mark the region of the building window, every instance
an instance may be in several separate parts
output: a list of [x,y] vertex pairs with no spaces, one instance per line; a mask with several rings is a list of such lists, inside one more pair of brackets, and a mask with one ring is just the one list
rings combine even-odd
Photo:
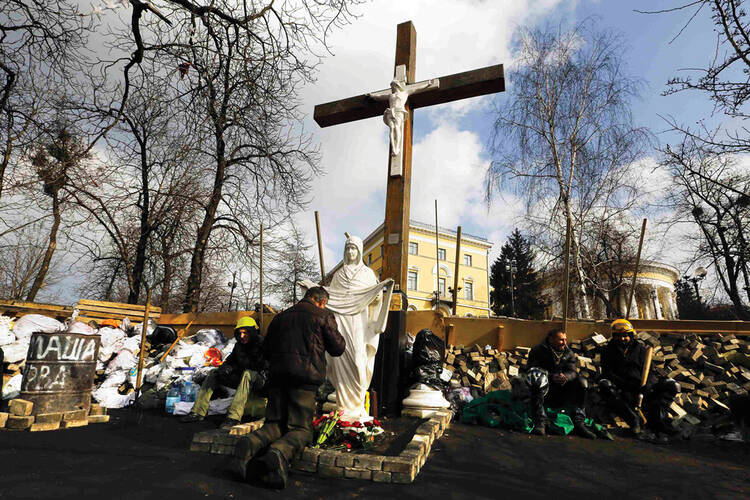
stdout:
[[371,265],[372,263],[372,254],[368,254],[368,265]]
[[407,289],[410,290],[417,290],[417,285],[418,275],[417,271],[408,271],[407,284]]
[[442,248],[438,248],[438,259],[441,260],[446,260],[446,250]]
[[418,243],[414,242],[409,242],[409,245],[408,250],[410,255],[418,255]]
[[446,295],[446,279],[444,278],[439,278],[438,283],[438,289],[440,297],[445,297]]
[[473,291],[473,282],[467,281],[465,282],[464,283],[464,299],[467,300],[474,300]]
[[472,266],[472,256],[467,254],[465,254],[464,257],[464,265],[467,266]]

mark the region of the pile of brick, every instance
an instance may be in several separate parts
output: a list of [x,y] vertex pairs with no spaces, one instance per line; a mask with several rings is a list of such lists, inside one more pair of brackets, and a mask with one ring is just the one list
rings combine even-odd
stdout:
[[[750,390],[750,339],[739,338],[732,334],[716,334],[704,335],[690,334],[680,335],[639,332],[636,337],[654,348],[652,370],[661,377],[670,377],[680,382],[682,390],[670,408],[671,415],[685,426],[694,427],[698,426],[711,427],[729,413],[728,400],[735,395],[746,395]],[[450,388],[468,387],[473,397],[480,397],[493,390],[510,388],[508,380],[522,372],[527,363],[530,347],[517,347],[512,350],[501,352],[495,349],[483,349],[476,345],[471,348],[448,346],[444,366],[451,373]],[[582,341],[571,342],[570,347],[578,356],[579,375],[593,384],[599,373],[600,354],[608,339],[598,333]]]
[[85,426],[91,423],[107,423],[110,417],[106,413],[106,409],[96,404],[92,404],[90,410],[80,409],[64,412],[57,412],[33,415],[33,403],[22,399],[14,399],[9,402],[9,413],[0,413],[0,429],[10,431],[26,431],[37,432]]

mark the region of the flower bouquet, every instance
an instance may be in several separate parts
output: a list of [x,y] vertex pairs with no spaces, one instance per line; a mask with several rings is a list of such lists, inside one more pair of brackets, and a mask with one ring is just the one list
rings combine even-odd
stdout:
[[351,422],[341,420],[342,412],[334,411],[314,419],[313,424],[314,432],[313,447],[318,448],[322,446],[326,448],[348,450],[370,449],[385,433],[380,421],[376,419],[366,422],[355,421]]

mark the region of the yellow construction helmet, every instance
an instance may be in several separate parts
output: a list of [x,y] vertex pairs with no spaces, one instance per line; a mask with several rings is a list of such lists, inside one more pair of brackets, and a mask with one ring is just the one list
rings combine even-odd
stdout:
[[250,316],[240,317],[235,327],[235,330],[245,327],[248,328],[253,328],[257,329],[258,327],[257,322]]
[[633,326],[628,320],[624,319],[617,319],[611,323],[611,333],[632,333],[635,331]]

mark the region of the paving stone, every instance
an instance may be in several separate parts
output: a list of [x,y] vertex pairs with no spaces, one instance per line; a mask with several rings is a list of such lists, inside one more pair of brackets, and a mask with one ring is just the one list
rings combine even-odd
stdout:
[[335,466],[336,456],[337,458],[338,453],[331,451],[322,451],[319,456],[318,462],[320,465],[331,466]]
[[45,422],[41,423],[37,422],[33,423],[30,428],[30,432],[48,431],[60,429],[61,421],[52,422]]
[[63,413],[63,422],[72,421],[77,421],[86,420],[88,415],[86,409],[79,409],[77,410],[69,411]]
[[108,423],[110,419],[110,415],[100,414],[96,415],[89,415],[88,419],[89,423]]
[[387,472],[409,473],[413,470],[415,466],[413,461],[404,458],[396,457],[386,457],[383,463],[383,470]]
[[381,471],[385,457],[381,456],[369,455],[361,455],[355,456],[354,465],[355,467],[362,468],[374,471]]
[[335,458],[335,465],[339,467],[354,467],[354,457],[350,455],[340,454]]
[[322,465],[318,465],[318,470],[317,468],[318,473],[321,477],[336,478],[344,478],[344,468],[328,465],[324,465],[320,464]]
[[299,460],[294,463],[294,469],[297,470],[307,472],[316,473],[318,467],[317,463],[315,463],[303,460]]
[[353,467],[346,467],[344,470],[344,477],[352,479],[371,480],[372,478],[372,471],[368,469],[357,468]]
[[98,404],[92,404],[89,410],[89,415],[92,416],[106,415],[107,413],[107,409]]
[[211,449],[211,443],[195,442],[191,443],[190,450],[190,451],[203,452],[210,453]]
[[317,465],[319,457],[321,453],[320,449],[306,447],[302,452],[301,460],[313,463]]
[[88,421],[86,418],[77,420],[65,420],[65,417],[63,417],[63,421],[61,423],[61,427],[64,428],[70,428],[86,426],[88,425]]
[[392,482],[400,484],[409,484],[413,482],[416,474],[413,470],[412,472],[408,473],[400,473],[394,472],[392,475]]
[[392,482],[391,481],[392,472],[381,471],[372,471],[372,480],[375,482],[388,483]]
[[0,412],[0,428],[4,428],[8,419],[9,415],[9,413],[4,412]]
[[62,421],[63,415],[62,411],[53,413],[39,414],[35,416],[35,423],[58,423]]
[[34,420],[34,416],[20,416],[11,414],[8,418],[5,427],[8,429],[13,429],[18,430],[27,429],[33,424]]
[[9,406],[10,414],[16,416],[30,416],[33,409],[33,403],[29,401],[21,399],[14,399],[9,401]]

